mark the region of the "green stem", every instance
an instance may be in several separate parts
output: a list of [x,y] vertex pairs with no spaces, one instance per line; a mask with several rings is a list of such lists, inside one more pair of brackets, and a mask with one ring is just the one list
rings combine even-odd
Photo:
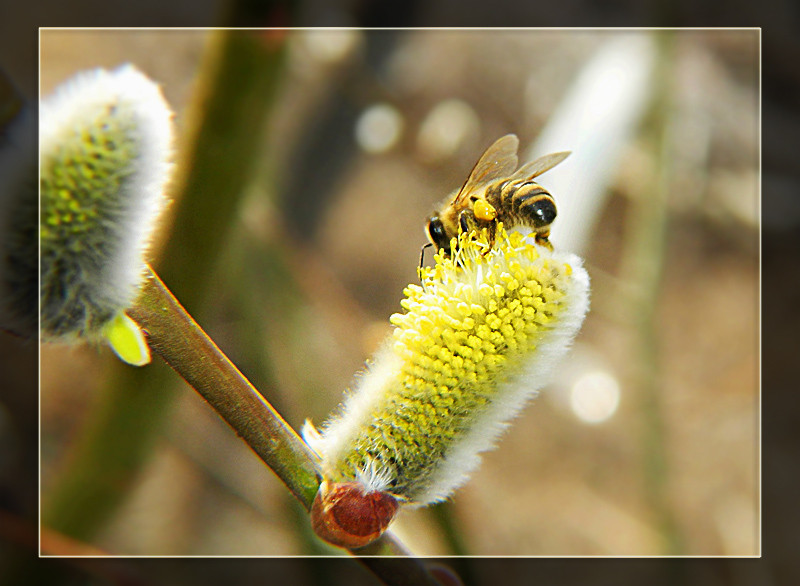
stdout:
[[[149,269],[137,303],[127,313],[145,330],[150,348],[194,388],[278,476],[306,509],[310,510],[319,485],[316,469],[316,457],[296,433],[238,370],[183,308],[154,272]],[[381,556],[410,556],[408,550],[387,532],[383,537],[372,544],[351,553],[387,584],[438,584],[419,561],[410,559],[392,562]]]
[[155,274],[149,269],[139,299],[128,313],[146,332],[151,350],[162,357],[167,364],[189,383],[279,477],[306,508],[310,509],[319,484],[316,475],[313,454],[293,430],[218,348],[188,314]]

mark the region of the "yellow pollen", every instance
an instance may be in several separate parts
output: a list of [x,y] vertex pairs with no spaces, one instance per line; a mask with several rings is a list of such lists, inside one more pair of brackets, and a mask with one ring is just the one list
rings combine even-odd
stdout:
[[[404,291],[406,298],[401,302],[402,312],[392,315],[394,356],[399,359],[380,387],[382,397],[362,413],[364,420],[358,427],[348,427],[347,447],[336,453],[325,469],[330,482],[351,481],[373,461],[386,463],[392,493],[413,501],[426,493],[438,473],[437,463],[462,439],[490,405],[502,400],[509,381],[526,371],[532,355],[549,343],[549,332],[565,325],[573,286],[572,267],[543,250],[530,238],[516,232],[508,234],[499,223],[491,241],[488,231],[460,235],[451,241],[452,255],[442,249],[435,254],[435,266],[420,269],[421,286],[409,285]],[[489,203],[479,199],[473,206],[476,219],[495,219],[496,211]]]
[[493,220],[498,216],[495,208],[485,200],[479,199],[473,204],[473,211],[477,219],[485,221],[489,221]]

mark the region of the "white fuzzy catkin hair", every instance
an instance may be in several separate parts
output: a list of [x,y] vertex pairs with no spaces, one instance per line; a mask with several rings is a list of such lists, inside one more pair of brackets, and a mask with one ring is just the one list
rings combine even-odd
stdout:
[[158,85],[132,66],[126,65],[110,72],[100,69],[79,74],[60,87],[40,105],[40,146],[42,217],[42,326],[44,339],[64,339],[96,335],[111,318],[128,307],[135,297],[144,270],[144,254],[156,220],[165,202],[165,187],[171,167],[172,115]]

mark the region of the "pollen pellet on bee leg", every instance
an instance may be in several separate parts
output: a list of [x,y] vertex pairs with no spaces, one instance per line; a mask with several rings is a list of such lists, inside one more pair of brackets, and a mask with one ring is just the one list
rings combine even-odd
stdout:
[[497,216],[497,210],[489,203],[483,199],[479,199],[474,202],[473,209],[474,214],[477,219],[485,221],[494,220]]

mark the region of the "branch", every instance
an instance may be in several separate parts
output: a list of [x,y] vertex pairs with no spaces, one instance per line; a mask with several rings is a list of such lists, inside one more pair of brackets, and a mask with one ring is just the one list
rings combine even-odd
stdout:
[[[184,309],[155,273],[148,267],[145,281],[138,299],[128,313],[146,333],[151,350],[162,357],[166,363],[191,385],[277,475],[308,511],[311,507],[319,485],[316,469],[316,457],[296,433],[221,351]],[[387,532],[382,538],[366,547],[350,552],[386,584],[413,584],[436,586],[440,585],[428,572],[419,560],[410,557],[408,550]],[[404,556],[404,559],[390,559],[394,556]]]
[[316,477],[313,454],[292,429],[217,347],[184,309],[152,270],[148,270],[139,300],[128,313],[146,332],[151,350],[156,353],[197,391],[279,477],[306,508],[310,508],[319,483]]

